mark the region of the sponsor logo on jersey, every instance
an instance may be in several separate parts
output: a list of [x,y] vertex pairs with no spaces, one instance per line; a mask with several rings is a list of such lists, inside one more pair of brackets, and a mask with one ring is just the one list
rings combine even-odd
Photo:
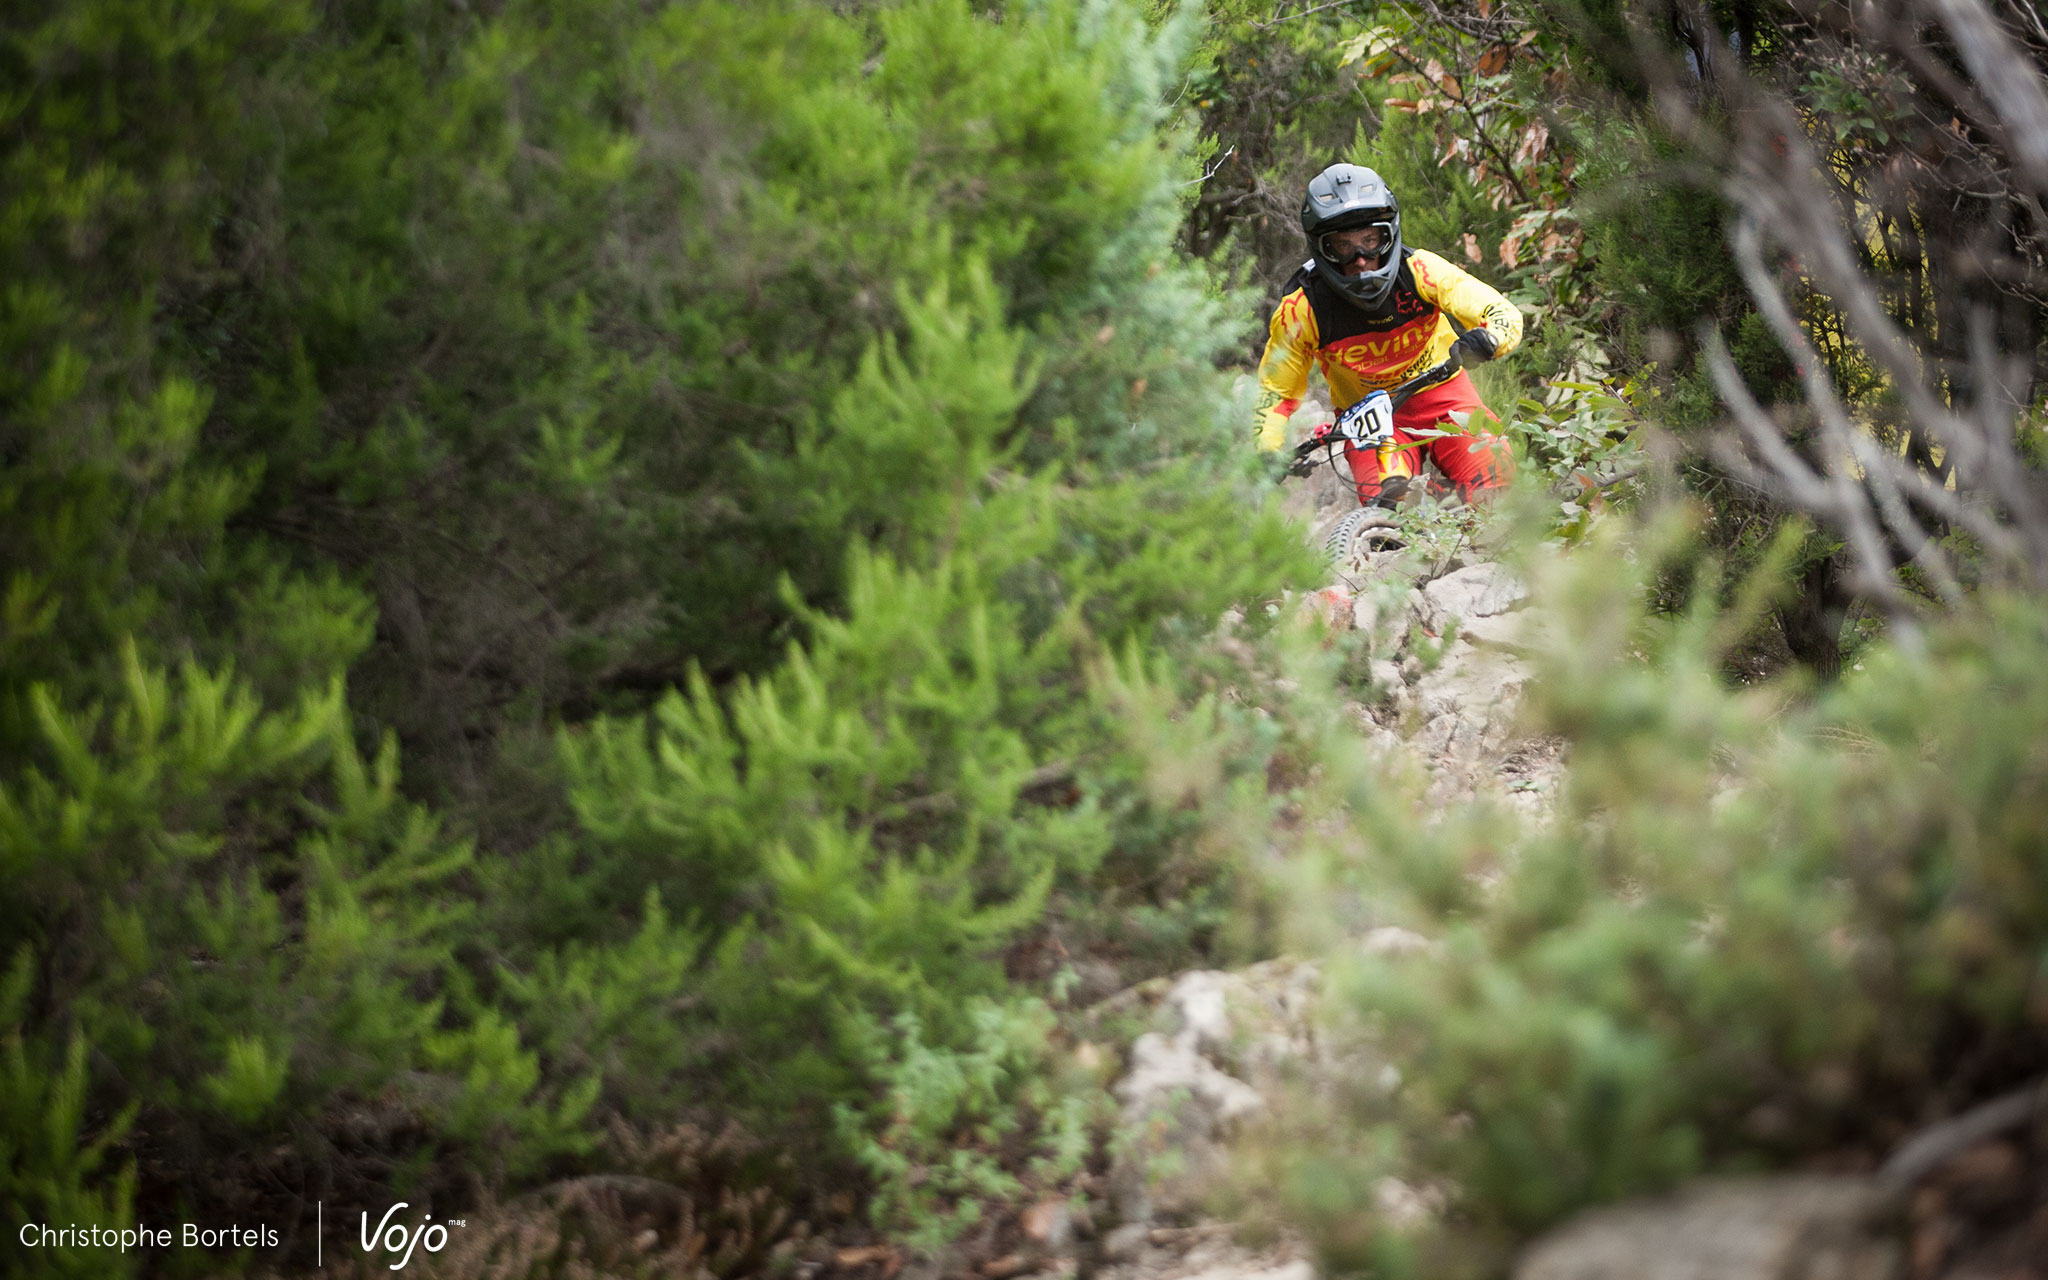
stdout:
[[1329,344],[1321,350],[1327,359],[1366,378],[1380,378],[1395,369],[1405,367],[1428,342],[1434,331],[1434,326],[1416,323],[1382,334],[1361,334]]

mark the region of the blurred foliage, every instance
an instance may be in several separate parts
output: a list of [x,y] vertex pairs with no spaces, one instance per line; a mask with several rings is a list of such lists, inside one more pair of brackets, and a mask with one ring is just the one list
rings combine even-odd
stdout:
[[[1330,1270],[1383,1276],[1498,1275],[1520,1243],[1580,1207],[1664,1189],[1695,1173],[1753,1171],[1820,1160],[1869,1168],[1927,1121],[2036,1077],[2048,1061],[2048,908],[2037,832],[2048,818],[2048,780],[2032,733],[2047,699],[2048,616],[2035,599],[1991,598],[1931,630],[1922,648],[1877,641],[1831,686],[1795,670],[1775,681],[1731,687],[1725,657],[1796,570],[1802,530],[1781,534],[1758,571],[1720,590],[1706,581],[1683,609],[1657,608],[1653,584],[1677,560],[1709,580],[1717,570],[1698,544],[1699,514],[1674,511],[1653,525],[1602,521],[1575,552],[1539,551],[1531,564],[1534,597],[1548,613],[1524,712],[1527,730],[1561,738],[1569,757],[1552,813],[1541,819],[1491,800],[1423,804],[1424,783],[1363,744],[1328,684],[1333,654],[1296,655],[1288,683],[1263,703],[1317,767],[1289,777],[1278,796],[1292,820],[1266,827],[1268,880],[1296,951],[1324,957],[1331,985],[1323,1021],[1331,1061],[1367,1063],[1326,1093],[1305,1091],[1243,1159],[1237,1213],[1276,1214],[1308,1229]],[[1197,727],[1154,741],[1156,771],[1203,757],[1210,742]],[[1418,933],[1426,946],[1368,956],[1356,939],[1383,924]],[[1222,831],[1255,820],[1261,805],[1220,802],[1207,816]],[[1151,713],[1189,727],[1203,724],[1201,706],[1166,702]]]
[[[1137,791],[1122,728],[1089,689],[1106,646],[1176,652],[1223,613],[1313,573],[1313,559],[1257,498],[1216,361],[1233,328],[1223,293],[1172,251],[1181,160],[1162,141],[1194,20],[1097,0],[668,6],[235,3],[170,11],[112,3],[14,6],[0,27],[0,162],[11,199],[0,233],[0,544],[8,548],[0,685],[0,920],[7,938],[5,1205],[24,1222],[244,1215],[277,1223],[310,1259],[311,1201],[451,1206],[607,1165],[604,1123],[657,1127],[686,1106],[739,1119],[774,1142],[831,1141],[807,1178],[855,1166],[868,1101],[896,1078],[864,1029],[916,1017],[918,1055],[984,1052],[969,998],[1007,996],[1011,958],[1063,936],[1151,966],[1217,952],[1221,862],[1184,877],[1186,828]],[[55,1275],[89,1261],[52,1250],[30,1260]]]

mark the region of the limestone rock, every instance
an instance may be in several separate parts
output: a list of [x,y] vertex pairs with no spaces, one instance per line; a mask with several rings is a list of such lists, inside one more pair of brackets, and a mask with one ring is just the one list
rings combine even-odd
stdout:
[[1325,628],[1334,632],[1349,629],[1353,624],[1355,606],[1350,589],[1342,584],[1332,584],[1303,597],[1302,606],[1304,612],[1317,618]]
[[1273,960],[1237,973],[1197,971],[1179,975],[1158,999],[1154,1021],[1162,1028],[1142,1034],[1131,1048],[1128,1070],[1112,1089],[1122,1106],[1120,1151],[1110,1179],[1125,1220],[1148,1220],[1155,1212],[1190,1209],[1223,1162],[1222,1144],[1240,1123],[1267,1108],[1267,1096],[1249,1080],[1271,1088],[1285,1064],[1310,1054],[1309,1008],[1319,976],[1314,966]]
[[1494,562],[1471,565],[1431,581],[1422,588],[1422,622],[1431,631],[1440,635],[1452,617],[1469,623],[1475,619],[1491,617],[1508,612],[1527,598],[1527,587],[1505,567]]
[[1460,638],[1476,646],[1501,649],[1516,653],[1534,653],[1555,644],[1558,630],[1554,617],[1547,610],[1527,609],[1503,614],[1470,618],[1462,621],[1458,634]]
[[1527,666],[1517,657],[1503,650],[1457,645],[1437,669],[1423,675],[1414,689],[1416,706],[1424,724],[1416,745],[1431,757],[1470,753],[1499,744],[1506,736],[1529,674]]
[[1273,1266],[1260,1266],[1256,1257],[1247,1256],[1245,1260],[1225,1259],[1189,1277],[1188,1280],[1316,1280],[1313,1268],[1307,1260],[1296,1259]]
[[1129,1106],[1142,1106],[1184,1088],[1205,1111],[1202,1136],[1213,1136],[1232,1123],[1260,1110],[1265,1104],[1255,1089],[1221,1071],[1178,1037],[1171,1039],[1157,1033],[1147,1033],[1133,1045],[1130,1072],[1116,1087],[1117,1096]]
[[1105,1246],[1104,1259],[1111,1264],[1096,1271],[1099,1280],[1316,1280],[1313,1266],[1301,1256],[1299,1247],[1289,1242],[1258,1251],[1231,1242],[1218,1223],[1181,1230],[1118,1229],[1117,1250]]
[[1423,592],[1398,580],[1366,580],[1354,594],[1353,621],[1357,629],[1396,647],[1404,641],[1411,625],[1424,615],[1425,604]]
[[1898,1247],[1882,1224],[1887,1200],[1871,1181],[1847,1177],[1790,1176],[1694,1183],[1667,1198],[1632,1202],[1583,1214],[1530,1246],[1513,1273],[1514,1280],[1895,1280],[1902,1274]]
[[1383,617],[1388,616],[1388,611],[1379,594],[1372,592],[1361,592],[1353,600],[1353,626],[1359,631],[1371,636],[1377,631]]
[[1414,1230],[1441,1214],[1445,1206],[1445,1198],[1439,1193],[1417,1190],[1401,1180],[1391,1176],[1383,1176],[1374,1184],[1374,1204],[1381,1218],[1398,1230]]
[[1408,696],[1408,685],[1406,674],[1399,664],[1389,659],[1379,659],[1371,663],[1369,672],[1373,688],[1382,700],[1392,702],[1398,707],[1406,701]]
[[1359,940],[1358,949],[1364,954],[1376,956],[1399,957],[1430,950],[1433,944],[1424,936],[1399,926],[1387,925],[1372,929]]

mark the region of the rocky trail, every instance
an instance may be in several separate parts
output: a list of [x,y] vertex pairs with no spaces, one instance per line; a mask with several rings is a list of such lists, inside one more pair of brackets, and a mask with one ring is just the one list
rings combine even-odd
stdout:
[[[1359,550],[1335,567],[1334,580],[1307,601],[1332,629],[1370,632],[1375,653],[1388,654],[1372,663],[1371,700],[1349,704],[1363,735],[1381,750],[1412,755],[1432,779],[1427,800],[1433,807],[1487,793],[1518,809],[1543,808],[1562,770],[1562,742],[1517,731],[1515,713],[1531,670],[1526,656],[1542,641],[1548,624],[1543,611],[1532,608],[1527,588],[1512,571],[1463,538],[1428,552]],[[1288,493],[1285,509],[1305,526],[1316,545],[1356,503],[1347,486],[1325,467]],[[1312,402],[1300,410],[1303,417],[1328,414],[1325,407]]]
[[[1318,1036],[1316,1006],[1321,974],[1312,962],[1276,958],[1236,972],[1196,971],[1153,980],[1109,998],[1088,1013],[1099,1026],[1128,1025],[1137,1014],[1148,1028],[1125,1048],[1125,1069],[1114,1085],[1123,1136],[1106,1190],[1117,1225],[1103,1232],[1089,1263],[1101,1280],[1314,1280],[1316,1269],[1301,1241],[1284,1238],[1253,1246],[1235,1238],[1232,1225],[1202,1216],[1210,1194],[1231,1176],[1235,1139],[1278,1105],[1282,1093],[1327,1080],[1369,1078],[1392,1069],[1384,1062],[1360,1060],[1355,1047],[1340,1054]],[[1439,809],[1483,794],[1537,815],[1547,808],[1563,770],[1563,743],[1523,732],[1515,717],[1531,668],[1526,656],[1546,625],[1517,575],[1467,545],[1426,560],[1401,551],[1359,551],[1335,567],[1334,580],[1299,603],[1334,631],[1368,631],[1375,642],[1369,696],[1344,708],[1374,749],[1428,772],[1427,806]],[[1356,501],[1326,468],[1290,490],[1287,506],[1317,544]],[[1388,1177],[1374,1187],[1378,1208],[1391,1222],[1416,1222],[1441,1208],[1433,1194]],[[1380,926],[1355,942],[1366,952],[1398,954],[1430,945],[1409,930]]]

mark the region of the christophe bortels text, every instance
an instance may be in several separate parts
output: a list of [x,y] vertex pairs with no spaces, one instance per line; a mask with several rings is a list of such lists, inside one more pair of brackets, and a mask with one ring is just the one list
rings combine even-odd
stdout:
[[[120,1228],[76,1224],[60,1227],[31,1223],[19,1228],[18,1241],[28,1248],[79,1249],[169,1249],[175,1247],[211,1249],[278,1249],[280,1233],[270,1226],[209,1228],[187,1223],[178,1228],[140,1226]],[[414,1225],[399,1215],[411,1206],[403,1200],[386,1209],[372,1230],[367,1212],[360,1215],[361,1250],[392,1271],[402,1271],[419,1249],[429,1254],[440,1252],[450,1241],[450,1228],[466,1227],[466,1219],[454,1218],[438,1223],[427,1213]],[[312,1244],[316,1266],[324,1266],[324,1202],[317,1202]]]
[[51,1227],[45,1224],[25,1224],[17,1235],[21,1244],[30,1248],[114,1248],[124,1252],[132,1248],[276,1248],[280,1242],[277,1231],[269,1226],[206,1228],[188,1222],[177,1229],[140,1226],[117,1229],[94,1226]]

